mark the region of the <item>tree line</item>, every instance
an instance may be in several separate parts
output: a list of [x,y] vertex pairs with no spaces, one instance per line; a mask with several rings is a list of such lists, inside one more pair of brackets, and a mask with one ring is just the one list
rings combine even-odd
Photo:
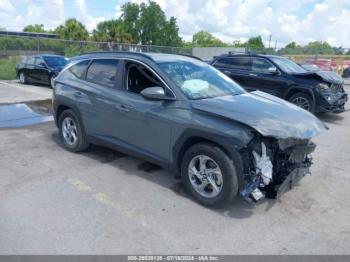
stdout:
[[[192,37],[192,41],[184,41],[179,35],[179,28],[175,17],[167,18],[164,12],[158,4],[153,1],[141,4],[129,2],[125,4],[121,7],[121,14],[119,18],[98,23],[95,29],[89,33],[85,26],[75,18],[68,19],[64,23],[53,30],[49,31],[45,29],[43,24],[28,25],[22,30],[25,32],[40,32],[53,33],[57,34],[59,38],[67,40],[107,42],[167,46],[190,48],[197,47],[238,47],[245,48],[249,50],[262,50],[272,53],[277,51],[272,48],[266,47],[261,36],[250,37],[246,42],[236,41],[229,43],[224,42],[210,33],[205,31],[196,32]],[[285,47],[279,49],[279,53],[288,54],[298,53],[303,54],[344,54],[345,50],[340,47],[332,47],[329,43],[320,41],[313,41],[303,46],[299,45],[295,42],[288,43]],[[349,49],[346,54],[350,54]]]

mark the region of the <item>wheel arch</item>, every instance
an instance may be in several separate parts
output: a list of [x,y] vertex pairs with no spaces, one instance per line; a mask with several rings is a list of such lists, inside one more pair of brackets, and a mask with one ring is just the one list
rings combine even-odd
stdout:
[[201,133],[203,134],[193,134],[187,133],[187,135],[183,135],[175,145],[174,145],[172,154],[173,162],[171,165],[170,169],[180,175],[181,175],[180,169],[182,160],[185,153],[189,148],[196,144],[201,143],[208,143],[218,147],[234,161],[237,169],[237,174],[239,182],[240,187],[243,183],[243,159],[239,152],[245,145],[239,139],[222,137],[216,135]]

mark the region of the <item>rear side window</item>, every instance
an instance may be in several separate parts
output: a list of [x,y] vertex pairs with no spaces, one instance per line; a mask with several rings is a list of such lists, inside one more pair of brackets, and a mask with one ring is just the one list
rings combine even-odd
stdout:
[[85,60],[85,61],[80,62],[70,67],[69,70],[74,76],[80,79],[84,79],[85,77],[85,72],[86,68],[88,65],[90,61],[89,60]]
[[94,60],[89,67],[87,72],[86,79],[86,80],[90,82],[108,87],[112,87],[111,88],[115,86],[117,70],[118,66],[118,60],[114,59],[97,59],[99,60]]
[[250,70],[251,68],[251,64],[250,57],[230,57],[228,58],[222,58],[218,60],[217,61],[215,64],[216,67],[222,67],[232,69],[246,70]]

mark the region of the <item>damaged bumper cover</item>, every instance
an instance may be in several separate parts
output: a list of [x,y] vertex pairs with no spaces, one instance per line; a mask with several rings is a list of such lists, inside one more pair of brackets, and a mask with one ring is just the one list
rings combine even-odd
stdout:
[[[254,166],[245,177],[246,181],[245,187],[241,190],[241,194],[247,201],[257,201],[265,197],[275,199],[281,196],[285,192],[293,188],[301,178],[310,173],[309,169],[312,163],[312,160],[310,155],[315,149],[316,145],[308,140],[281,140],[274,144],[269,149],[270,151],[268,156],[265,143],[261,142],[261,156],[253,149],[253,159],[252,164]],[[265,163],[260,163],[263,158]]]

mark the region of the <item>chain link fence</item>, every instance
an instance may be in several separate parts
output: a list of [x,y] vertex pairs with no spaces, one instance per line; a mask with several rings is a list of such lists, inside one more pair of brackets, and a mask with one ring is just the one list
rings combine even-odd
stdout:
[[21,56],[25,56],[45,53],[63,55],[67,57],[70,57],[89,52],[100,51],[123,51],[146,52],[168,53],[190,55],[192,54],[192,50],[188,48],[169,47],[165,46],[144,45],[130,44],[107,42],[79,41],[73,41],[57,39],[36,37],[12,36],[0,35],[0,57]]

